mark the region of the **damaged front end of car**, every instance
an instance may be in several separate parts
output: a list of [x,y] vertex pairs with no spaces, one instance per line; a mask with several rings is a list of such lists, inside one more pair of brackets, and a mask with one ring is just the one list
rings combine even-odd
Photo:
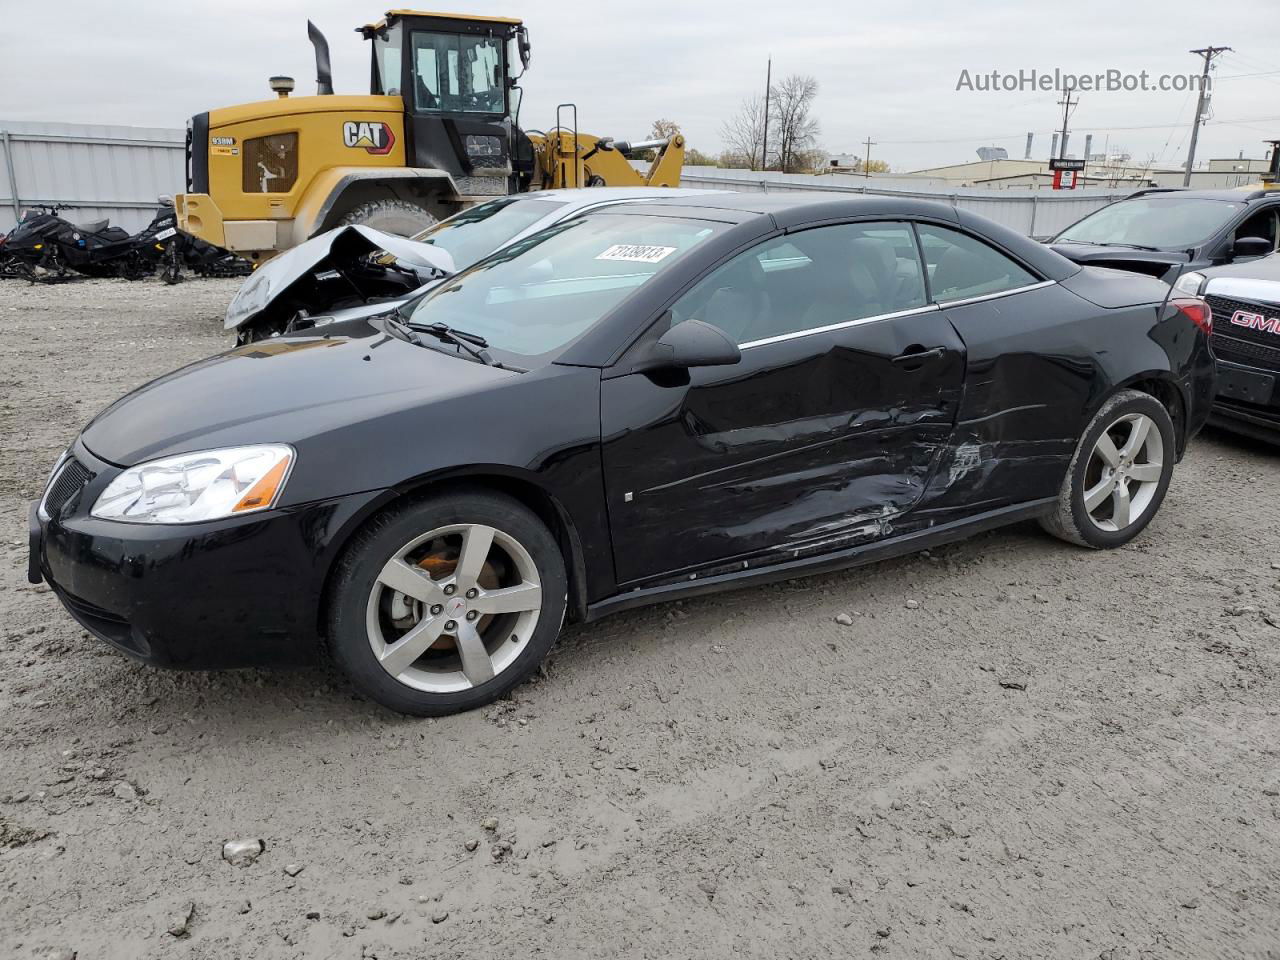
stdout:
[[224,328],[235,332],[238,345],[312,327],[331,319],[350,319],[384,310],[423,287],[453,274],[455,266],[449,253],[437,247],[358,225],[337,228],[319,235],[262,265],[246,280],[227,308]]

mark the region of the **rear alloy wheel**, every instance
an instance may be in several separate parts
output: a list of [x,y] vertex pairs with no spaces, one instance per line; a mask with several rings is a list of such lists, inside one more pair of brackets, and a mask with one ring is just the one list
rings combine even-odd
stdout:
[[1095,548],[1117,547],[1132,540],[1152,519],[1165,495],[1172,473],[1176,452],[1172,421],[1165,407],[1151,395],[1125,389],[1105,403],[1082,438],[1064,480],[1056,510],[1041,521],[1046,530],[1070,542]]
[[495,494],[450,495],[418,503],[378,520],[350,547],[340,570],[332,603],[330,641],[336,658],[363,692],[394,710],[417,715],[437,715],[468,709],[492,701],[535,670],[558,633],[564,616],[566,588],[563,562],[553,537],[543,524],[520,504]]

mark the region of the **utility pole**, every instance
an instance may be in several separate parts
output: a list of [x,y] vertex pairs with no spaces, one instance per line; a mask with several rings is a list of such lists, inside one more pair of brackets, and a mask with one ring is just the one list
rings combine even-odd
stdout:
[[1203,58],[1203,68],[1196,109],[1190,141],[1184,176],[1183,187],[1190,186],[1193,162],[1195,155],[1199,131],[1207,101],[1206,94],[1211,64],[1214,58],[1224,52],[1231,51],[1230,47],[1209,47],[1188,51]]
[[766,90],[764,108],[763,141],[761,163],[761,171],[767,170],[767,156],[769,112],[771,89],[771,57],[769,57],[767,65]]
[[1065,159],[1066,155],[1068,135],[1068,121],[1073,107],[1078,106],[1079,98],[1077,97],[1073,105],[1071,97],[1071,90],[1069,87],[1065,94],[1064,99],[1057,102],[1058,104],[1063,106],[1063,117],[1061,133],[1061,137],[1059,143],[1059,159]]
[[870,148],[878,144],[868,137],[865,142],[866,150],[866,154],[864,162],[864,177],[869,177],[870,171],[869,167],[870,159]]

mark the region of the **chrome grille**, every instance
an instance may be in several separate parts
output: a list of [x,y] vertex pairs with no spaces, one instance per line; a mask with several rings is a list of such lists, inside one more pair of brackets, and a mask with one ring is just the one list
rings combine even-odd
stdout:
[[1280,305],[1236,299],[1212,294],[1205,298],[1213,311],[1214,327],[1212,342],[1215,354],[1219,359],[1249,365],[1280,369],[1280,334],[1232,323],[1231,318],[1238,312],[1263,315],[1267,319],[1280,316]]

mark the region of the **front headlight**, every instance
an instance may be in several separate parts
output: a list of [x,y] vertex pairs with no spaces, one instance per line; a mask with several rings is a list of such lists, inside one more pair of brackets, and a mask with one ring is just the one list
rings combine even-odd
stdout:
[[1190,272],[1182,275],[1177,279],[1174,285],[1174,289],[1180,292],[1188,294],[1192,296],[1199,296],[1200,289],[1205,280],[1204,274],[1196,272]]
[[189,453],[148,462],[128,469],[113,480],[98,498],[91,511],[91,516],[102,519],[148,523],[187,523],[217,519],[270,508],[276,503],[288,477],[295,455],[291,447],[284,445],[260,445]]

